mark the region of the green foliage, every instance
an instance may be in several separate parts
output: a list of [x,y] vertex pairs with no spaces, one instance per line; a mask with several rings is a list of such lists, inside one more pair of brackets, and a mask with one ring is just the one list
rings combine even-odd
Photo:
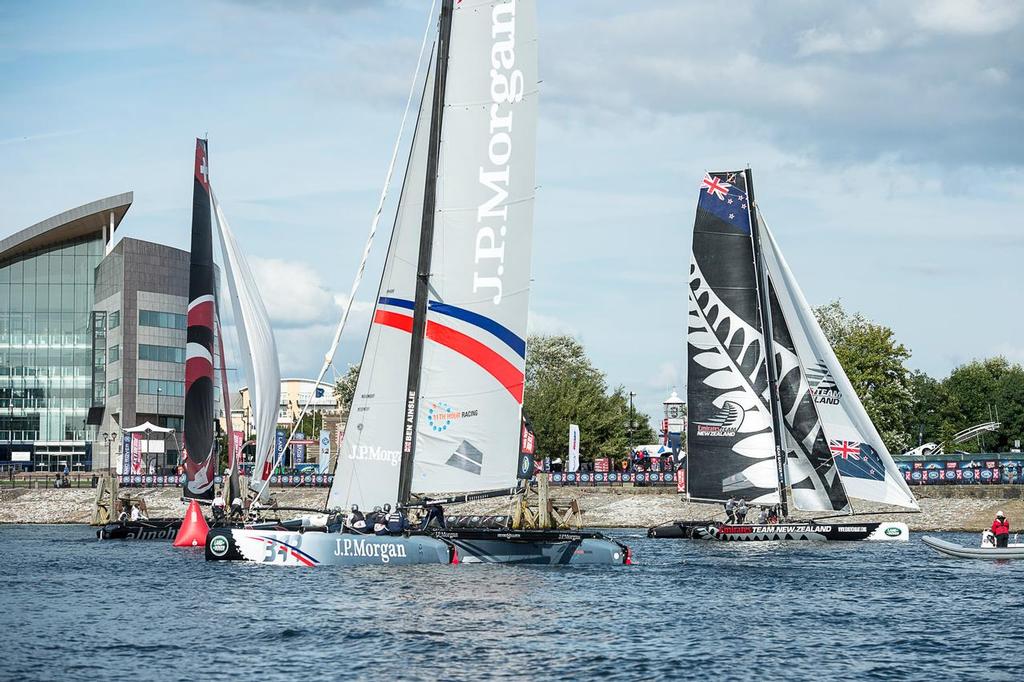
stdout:
[[[534,336],[529,337],[524,408],[530,417],[537,439],[538,453],[543,456],[563,457],[567,454],[569,424],[579,424],[581,437],[581,461],[607,456],[618,458],[625,456],[630,440],[629,426],[630,418],[629,395],[621,385],[609,391],[604,374],[593,366],[581,344],[569,336]],[[651,443],[655,437],[647,415],[634,410],[633,444]]]
[[342,410],[343,414],[347,415],[351,406],[352,400],[355,394],[360,367],[359,363],[349,366],[345,374],[336,383],[334,389],[334,394],[339,408]]
[[[973,361],[957,367],[947,378],[939,380],[919,371],[910,372],[904,364],[911,354],[903,345],[896,342],[891,329],[871,322],[859,314],[848,314],[837,300],[815,309],[818,321],[871,418],[880,432],[890,451],[898,453],[917,445],[918,441],[943,443],[946,452],[1009,451],[1016,439],[1024,439],[1024,368],[1001,357]],[[988,421],[999,421],[1002,425],[999,430],[959,444],[953,442],[954,434],[971,426]]]
[[838,300],[815,309],[815,314],[838,359],[871,419],[891,452],[900,453],[909,448],[912,441],[909,420],[914,408],[914,396],[911,389],[911,373],[905,364],[911,353],[906,347],[896,341],[893,331],[887,327],[870,322],[859,314],[848,314]]
[[959,430],[975,424],[990,421],[1000,421],[1002,425],[998,431],[984,434],[970,441],[953,446],[947,446],[946,450],[958,449],[969,452],[986,451],[1009,451],[1015,439],[1024,439],[1024,369],[1019,364],[1011,363],[1004,357],[999,356],[983,360],[976,360],[957,367],[942,383],[947,395],[947,411],[958,419],[959,424],[947,424],[947,430]]

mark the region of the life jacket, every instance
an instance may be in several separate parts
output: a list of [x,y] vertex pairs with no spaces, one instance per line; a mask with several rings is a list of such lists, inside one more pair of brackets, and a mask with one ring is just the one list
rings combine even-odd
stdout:
[[1009,521],[1005,519],[1001,520],[997,519],[993,522],[992,529],[993,534],[997,536],[1004,535],[1009,535],[1010,529]]
[[393,512],[387,516],[387,520],[386,527],[389,532],[396,533],[400,532],[404,529],[403,516],[398,512]]

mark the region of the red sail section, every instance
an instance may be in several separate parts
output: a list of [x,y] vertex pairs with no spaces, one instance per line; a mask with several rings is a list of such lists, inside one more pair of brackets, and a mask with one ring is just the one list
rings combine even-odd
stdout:
[[212,236],[211,205],[207,141],[197,139],[194,172],[193,202],[185,378],[184,455],[183,463],[186,475],[183,495],[190,498],[213,499],[216,468],[214,421],[214,372],[213,368],[214,346],[215,291]]

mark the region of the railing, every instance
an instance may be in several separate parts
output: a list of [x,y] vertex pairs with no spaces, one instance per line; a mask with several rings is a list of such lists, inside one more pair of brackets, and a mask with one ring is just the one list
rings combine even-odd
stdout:
[[907,462],[903,461],[898,465],[909,485],[963,485],[1024,484],[1024,459],[988,459],[979,457],[966,461],[960,458],[954,459],[930,460]]

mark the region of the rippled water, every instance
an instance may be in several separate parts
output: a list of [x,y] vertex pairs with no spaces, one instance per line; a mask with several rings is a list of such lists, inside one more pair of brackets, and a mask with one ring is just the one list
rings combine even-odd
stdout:
[[[540,568],[480,565],[295,569],[205,562],[200,552],[175,550],[166,542],[95,542],[93,529],[82,526],[0,526],[0,543],[7,557],[0,578],[0,628],[5,646],[0,662],[0,679],[196,680],[234,674],[239,679],[649,679],[657,677],[731,679],[1020,679],[1024,604],[1024,564],[945,560],[923,545],[916,534],[909,544],[722,544],[646,539],[640,530],[613,532],[633,547],[637,564],[631,567]],[[974,545],[976,535],[940,534],[944,538]],[[991,647],[999,639],[1006,643],[1001,655]]]

